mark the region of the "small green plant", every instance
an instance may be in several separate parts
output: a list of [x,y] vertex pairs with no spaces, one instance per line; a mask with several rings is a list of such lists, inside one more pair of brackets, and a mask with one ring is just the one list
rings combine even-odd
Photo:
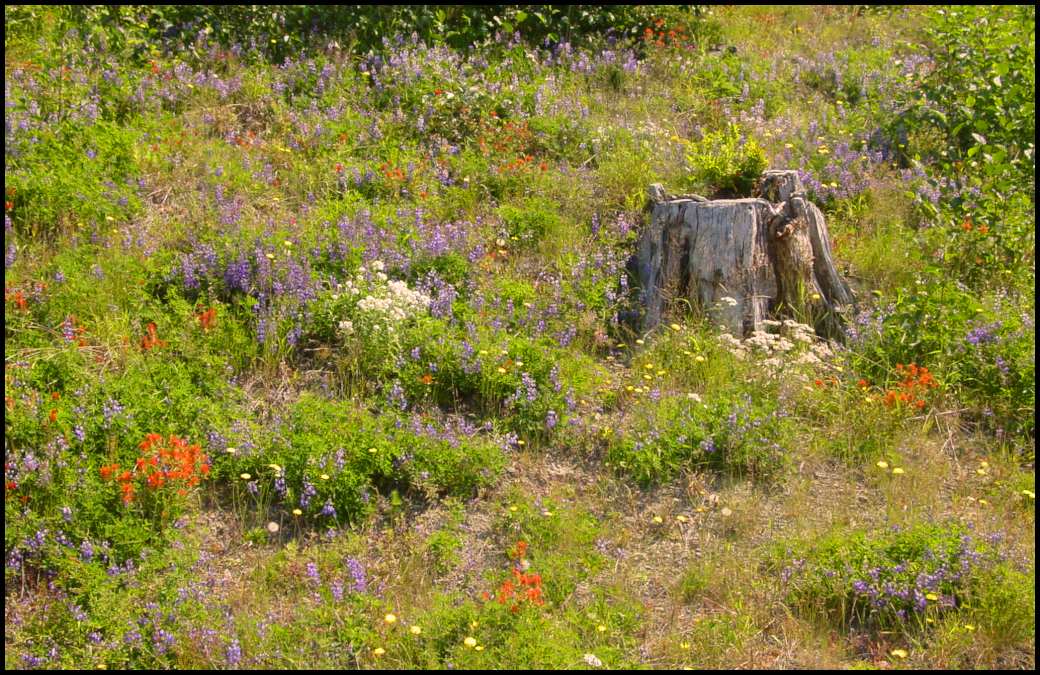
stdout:
[[998,574],[1002,555],[994,547],[979,540],[958,524],[940,525],[935,524],[895,528],[883,532],[836,535],[777,557],[775,567],[792,607],[809,616],[823,617],[843,628],[856,625],[904,633],[913,633],[926,630],[946,616],[975,607],[981,582],[991,575]]
[[[699,395],[691,393],[666,396],[652,391],[640,398],[641,419],[633,427],[618,435],[610,434],[607,460],[616,471],[629,475],[644,485],[667,480],[682,471],[698,468],[749,474],[761,477],[775,476],[783,466],[789,426],[786,415],[781,408],[747,394],[739,399],[722,398],[705,405]],[[653,402],[653,396],[659,397],[660,403]]]
[[560,228],[560,217],[558,213],[558,208],[541,200],[532,200],[522,207],[503,206],[500,210],[505,238],[509,243],[525,246],[539,242],[549,234]]
[[746,138],[742,129],[732,122],[725,131],[706,133],[700,141],[681,141],[687,150],[686,157],[694,188],[708,187],[716,197],[748,197],[768,164],[764,150],[754,141]]

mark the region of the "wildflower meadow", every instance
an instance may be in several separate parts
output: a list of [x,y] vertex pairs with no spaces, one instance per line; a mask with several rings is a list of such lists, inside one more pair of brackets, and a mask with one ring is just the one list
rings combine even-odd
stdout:
[[[334,6],[5,6],[5,665],[8,669],[341,668],[1035,668],[1035,8],[1031,6]],[[756,197],[763,169],[794,169],[827,220],[835,260],[858,298],[841,316],[844,334],[824,340],[803,316],[779,313],[745,336],[720,327],[719,317],[742,297],[703,307],[675,302],[650,330],[635,257],[652,183],[710,199]]]

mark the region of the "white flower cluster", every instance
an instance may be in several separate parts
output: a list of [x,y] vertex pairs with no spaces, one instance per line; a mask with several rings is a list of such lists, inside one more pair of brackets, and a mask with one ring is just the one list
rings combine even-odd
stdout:
[[[816,341],[813,327],[790,320],[780,321],[767,320],[763,322],[768,331],[753,331],[750,337],[740,340],[728,333],[721,334],[718,339],[733,355],[742,360],[749,357],[762,359],[760,364],[776,374],[784,367],[806,365],[819,365],[833,357],[833,352],[826,343]],[[799,343],[808,346],[803,350],[797,349]]]
[[404,281],[389,281],[382,262],[376,261],[371,264],[372,275],[366,279],[368,271],[363,266],[353,280],[348,280],[342,285],[337,287],[332,300],[337,300],[341,294],[360,297],[357,302],[355,321],[343,320],[338,323],[339,333],[345,337],[351,335],[365,327],[372,332],[388,331],[393,332],[403,322],[425,312],[430,307],[431,297],[421,292],[410,289]]

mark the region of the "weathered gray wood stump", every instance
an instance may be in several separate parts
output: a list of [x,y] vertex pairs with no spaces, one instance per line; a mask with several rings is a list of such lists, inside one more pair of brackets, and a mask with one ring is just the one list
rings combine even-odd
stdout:
[[636,260],[640,284],[646,295],[647,310],[644,325],[648,330],[661,324],[663,315],[686,303],[695,310],[714,312],[716,320],[740,337],[764,328],[763,321],[770,318],[794,318],[812,323],[820,335],[835,339],[843,338],[842,315],[856,298],[834,263],[823,213],[806,198],[796,171],[765,171],[760,182],[761,198],[710,201],[696,195],[670,197],[659,183],[649,186],[651,218],[639,241]]

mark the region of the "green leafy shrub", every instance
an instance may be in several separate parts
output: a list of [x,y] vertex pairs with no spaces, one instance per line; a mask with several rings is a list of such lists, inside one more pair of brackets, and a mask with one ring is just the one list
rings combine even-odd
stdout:
[[975,608],[981,599],[979,589],[986,579],[1001,573],[1003,555],[993,545],[980,540],[959,524],[939,525],[924,524],[873,533],[862,532],[828,537],[819,542],[776,556],[773,569],[779,573],[790,605],[805,616],[824,617],[841,627],[866,626],[903,633],[916,633],[946,616]]
[[629,475],[642,484],[666,480],[685,470],[704,469],[767,476],[775,474],[783,465],[788,432],[785,411],[771,403],[746,394],[739,400],[724,398],[705,405],[697,394],[679,394],[661,397],[658,405],[644,399],[640,402],[641,412],[632,428],[615,436],[611,431],[607,460],[615,470]]
[[751,195],[752,188],[758,181],[762,172],[769,164],[764,151],[755,141],[745,139],[741,130],[736,124],[730,124],[728,130],[705,134],[701,140],[695,142],[683,141],[687,148],[686,157],[695,186],[708,186],[718,197],[746,197]]
[[536,243],[545,238],[547,234],[559,229],[561,221],[557,207],[543,200],[530,200],[521,207],[507,205],[500,208],[499,212],[506,238],[514,242],[519,242],[521,246]]
[[52,238],[60,232],[71,230],[74,224],[89,222],[102,226],[105,233],[125,227],[143,206],[138,190],[138,172],[134,158],[132,133],[111,123],[99,121],[90,126],[69,121],[58,124],[41,132],[33,145],[22,148],[8,148],[8,163],[6,177],[7,199],[10,204],[7,211],[16,234],[32,239],[39,237]]
[[902,122],[913,128],[932,128],[943,134],[945,142],[939,163],[948,170],[963,162],[978,167],[1004,192],[1023,191],[1035,200],[1035,8],[1031,6],[988,8],[967,6],[933,10],[934,27],[926,30],[935,48],[935,68],[911,87],[913,108]]
[[[326,523],[354,522],[374,507],[377,496],[400,486],[417,490],[420,494],[470,496],[493,482],[505,463],[501,449],[469,427],[435,424],[417,414],[410,417],[394,414],[373,418],[352,404],[338,404],[312,394],[301,397],[268,433],[272,439],[259,448],[254,443],[235,448],[214,462],[214,474],[232,480],[256,481],[257,489],[273,487],[277,502],[298,515]],[[233,439],[230,428],[220,431]]]

